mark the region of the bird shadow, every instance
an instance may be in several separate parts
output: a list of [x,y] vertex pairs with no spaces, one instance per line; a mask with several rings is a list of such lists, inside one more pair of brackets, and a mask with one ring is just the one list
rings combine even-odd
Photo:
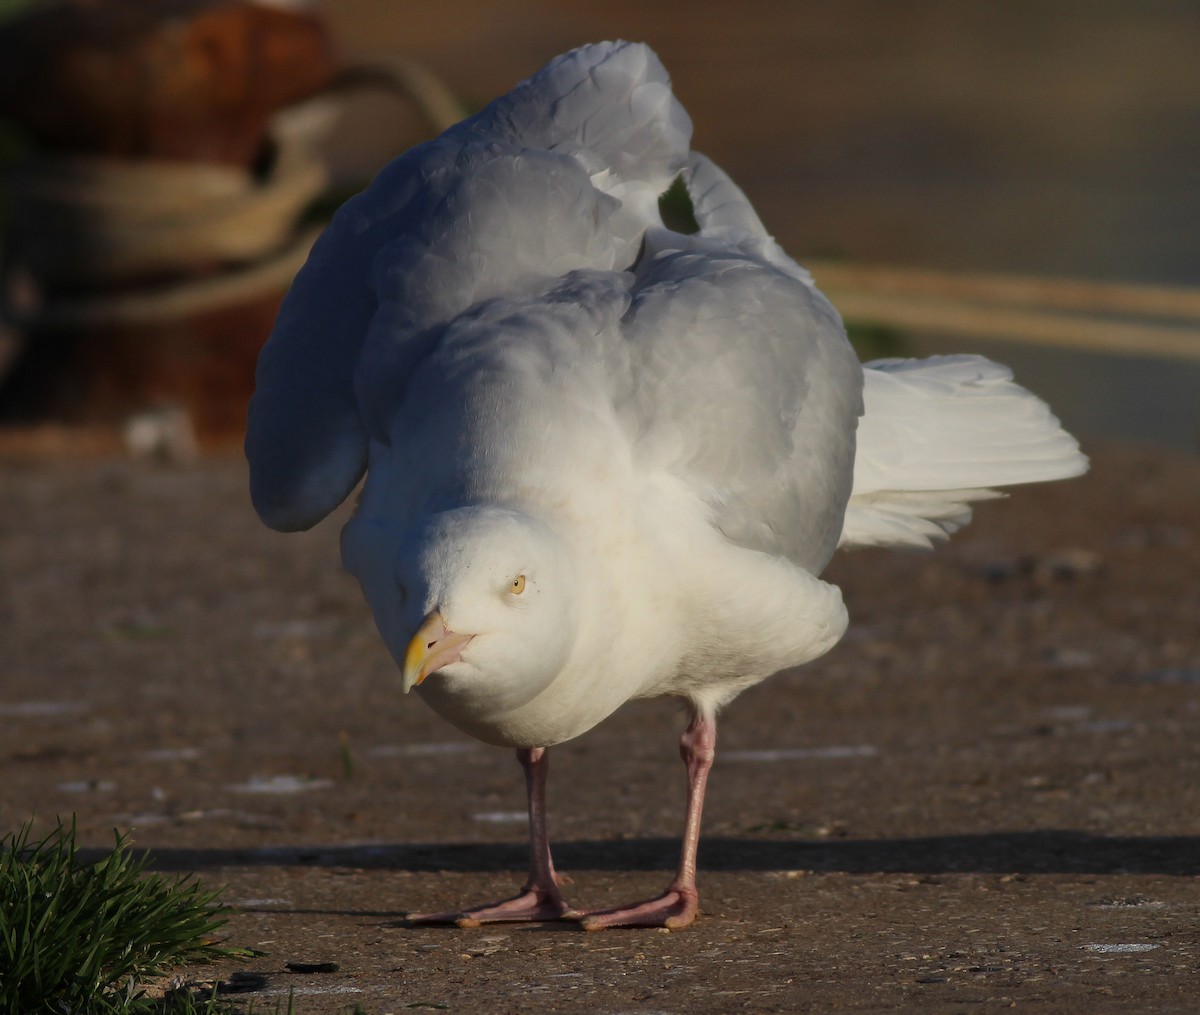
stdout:
[[[708,837],[701,841],[700,866],[704,872],[755,872],[801,870],[817,872],[942,874],[957,873],[1122,875],[1200,875],[1200,836],[1104,836],[1069,830],[1039,830],[887,839],[825,839]],[[150,870],[192,872],[210,868],[260,866],[381,869],[414,872],[524,872],[529,858],[523,843],[424,843],[310,846],[285,845],[261,848],[173,848],[148,850]],[[561,870],[630,871],[673,870],[678,858],[678,840],[665,837],[610,840],[571,840],[554,843],[555,863]]]

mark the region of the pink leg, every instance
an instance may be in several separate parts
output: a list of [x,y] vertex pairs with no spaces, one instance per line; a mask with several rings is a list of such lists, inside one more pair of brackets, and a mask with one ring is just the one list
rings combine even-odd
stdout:
[[685,927],[695,919],[698,907],[698,895],[696,885],[697,853],[706,783],[715,756],[716,728],[715,720],[696,715],[680,739],[680,753],[687,767],[688,783],[686,820],[679,867],[676,876],[663,894],[651,900],[609,910],[588,913],[580,920],[583,928],[590,931],[616,926],[653,926],[674,929]]
[[573,911],[563,898],[559,888],[561,880],[554,870],[546,828],[545,793],[548,760],[546,748],[517,749],[517,757],[525,772],[529,814],[531,857],[530,876],[520,893],[512,898],[465,910],[434,914],[411,915],[408,919],[409,924],[455,924],[460,927],[473,927],[492,922],[516,922],[549,920],[561,918]]

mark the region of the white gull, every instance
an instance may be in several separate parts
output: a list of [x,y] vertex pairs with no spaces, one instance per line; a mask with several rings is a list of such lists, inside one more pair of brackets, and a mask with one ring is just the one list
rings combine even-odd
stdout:
[[[838,642],[848,624],[841,593],[818,577],[839,545],[930,545],[969,520],[970,504],[1004,485],[1077,476],[1087,461],[1041,401],[1013,383],[1007,369],[975,355],[859,364],[833,307],[767,233],[742,192],[710,160],[689,150],[691,125],[655,55],[643,45],[607,42],[566,53],[478,114],[396,159],[338,212],[294,282],[259,364],[246,444],[254,504],[266,524],[281,530],[307,529],[331,512],[366,475],[357,510],[342,534],[343,563],[358,579],[405,684],[454,725],[486,743],[516,748],[527,779],[532,857],[529,881],[512,900],[415,919],[474,923],[569,917],[591,930],[613,925],[685,926],[697,913],[696,850],[718,710],[751,684],[820,656]],[[682,697],[692,716],[681,741],[689,788],[682,856],[676,878],[659,898],[603,912],[582,913],[565,902],[551,859],[544,809],[547,748],[585,733],[631,698]],[[685,235],[663,226],[658,199],[679,176],[687,187],[699,231]]]

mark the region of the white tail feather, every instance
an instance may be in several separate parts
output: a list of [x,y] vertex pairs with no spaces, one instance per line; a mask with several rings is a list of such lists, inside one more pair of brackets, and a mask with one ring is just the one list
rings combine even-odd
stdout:
[[1000,496],[993,487],[1069,478],[1083,473],[1089,465],[1073,437],[1066,433],[1043,401],[1013,382],[1010,369],[979,356],[947,356],[918,360],[879,360],[864,365],[864,414],[859,425],[853,487],[839,546],[902,545],[930,547],[970,521],[971,502]]

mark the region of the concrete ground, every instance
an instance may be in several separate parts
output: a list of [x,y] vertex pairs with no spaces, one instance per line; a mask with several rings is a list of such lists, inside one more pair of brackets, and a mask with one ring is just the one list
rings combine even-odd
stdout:
[[[296,537],[269,533],[252,517],[240,460],[216,458],[188,468],[153,468],[115,460],[9,461],[0,473],[0,641],[0,797],[4,831],[35,815],[37,831],[74,812],[85,846],[110,845],[113,828],[129,829],[160,870],[186,872],[227,887],[229,942],[269,953],[251,962],[190,971],[207,979],[264,973],[247,997],[261,1013],[294,987],[297,1012],[444,1010],[641,1012],[973,1010],[1012,1006],[1044,1012],[1195,1011],[1200,1004],[1200,585],[1200,461],[1157,451],[1094,448],[1094,471],[1083,480],[1031,488],[979,509],[975,523],[934,554],[863,552],[836,559],[827,576],[844,588],[854,621],[848,638],[825,659],[745,693],[724,714],[701,846],[701,918],[690,930],[583,933],[566,924],[455,930],[405,927],[404,914],[500,897],[521,879],[525,861],[521,773],[508,753],[469,742],[412,698],[405,699],[353,581],[338,570],[337,521]],[[670,876],[682,814],[679,707],[663,701],[632,705],[583,738],[553,751],[550,826],[576,905],[610,905],[657,891]],[[336,973],[289,973],[286,962],[336,962]]]

